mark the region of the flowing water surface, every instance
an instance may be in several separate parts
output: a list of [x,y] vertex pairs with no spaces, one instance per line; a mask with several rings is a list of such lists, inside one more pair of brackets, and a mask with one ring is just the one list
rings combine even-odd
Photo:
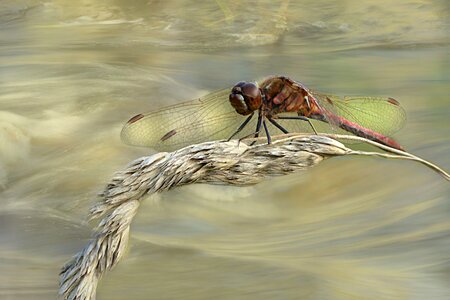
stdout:
[[[341,95],[391,96],[400,101],[407,111],[408,123],[395,137],[407,150],[450,170],[450,6],[446,0],[366,1],[249,1],[227,0],[205,1],[3,0],[0,6],[0,299],[52,299],[56,296],[59,268],[88,241],[94,224],[86,222],[88,210],[113,173],[135,158],[153,153],[151,149],[129,147],[120,142],[120,126],[134,114],[191,99],[214,90],[231,86],[237,81],[257,79],[273,74],[284,74],[301,81],[310,88]],[[243,188],[201,185],[183,187],[145,200],[132,226],[129,252],[117,267],[103,278],[98,290],[98,299],[450,299],[450,184],[435,173],[417,163],[377,158],[345,157],[327,160],[311,170],[268,180],[255,186]]]

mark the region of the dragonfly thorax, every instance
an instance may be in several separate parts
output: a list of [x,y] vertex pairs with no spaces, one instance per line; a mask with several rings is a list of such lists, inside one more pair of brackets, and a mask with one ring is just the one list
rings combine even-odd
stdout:
[[262,100],[261,91],[257,84],[252,82],[245,82],[241,81],[236,84],[233,88],[229,96],[229,100],[231,104],[239,114],[244,115],[248,115],[260,108],[262,104]]

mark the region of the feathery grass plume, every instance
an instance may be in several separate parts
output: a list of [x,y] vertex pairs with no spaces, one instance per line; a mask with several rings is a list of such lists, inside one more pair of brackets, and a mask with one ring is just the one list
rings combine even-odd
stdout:
[[[60,298],[70,300],[91,300],[95,298],[97,284],[103,274],[115,266],[123,254],[128,242],[130,225],[144,196],[167,190],[174,187],[194,183],[205,183],[235,185],[239,186],[255,184],[270,176],[278,176],[309,168],[330,157],[348,155],[365,155],[417,161],[426,165],[442,175],[445,179],[450,180],[450,175],[434,165],[411,154],[358,137],[339,135],[302,135],[297,134],[280,136],[271,144],[259,144],[251,146],[243,142],[233,141],[218,141],[192,145],[170,153],[158,153],[151,156],[139,158],[132,162],[123,170],[116,173],[99,196],[101,200],[90,211],[90,218],[102,218],[94,232],[92,240],[75,256],[63,268],[60,275],[60,285],[59,294]],[[392,153],[353,151],[334,139],[356,140],[371,144]]]

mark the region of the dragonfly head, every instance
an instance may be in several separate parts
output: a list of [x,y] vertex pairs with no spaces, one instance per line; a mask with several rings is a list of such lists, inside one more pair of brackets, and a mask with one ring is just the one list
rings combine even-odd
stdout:
[[261,107],[262,101],[261,91],[256,83],[250,82],[245,82],[241,81],[243,82],[239,82],[233,87],[229,96],[229,100],[231,104],[239,114],[244,115],[248,115],[257,110]]

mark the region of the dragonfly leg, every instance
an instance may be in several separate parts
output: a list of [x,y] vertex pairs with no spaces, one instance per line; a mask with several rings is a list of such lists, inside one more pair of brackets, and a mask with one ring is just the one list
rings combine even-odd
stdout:
[[318,135],[318,133],[314,126],[310,120],[310,119],[307,118],[307,121],[311,127],[315,134],[316,135]]
[[272,118],[268,118],[268,119],[270,122],[284,133],[286,134],[289,133],[288,130],[287,130],[274,120]]
[[262,122],[263,124],[267,139],[268,144],[271,144],[271,139],[269,131],[267,127],[265,119]]
[[[255,132],[249,135],[243,137],[238,140],[239,144],[243,139],[249,138],[252,134],[254,138],[255,138],[259,137],[259,133],[260,135],[262,125],[263,125],[266,132],[266,135],[268,139],[268,142],[270,145],[271,141],[270,136],[264,119],[263,121],[263,114],[260,112],[259,112],[257,124]],[[250,146],[254,145],[257,142],[255,141],[254,141],[250,143]]]
[[253,112],[239,127],[227,140],[228,141],[229,141],[241,131],[249,122],[252,118],[254,114]]
[[[254,138],[257,138],[259,135],[261,129],[262,121],[262,114],[263,113],[259,112],[257,124],[255,132],[253,133],[243,137],[238,140],[239,143],[244,139],[248,138],[253,135]],[[256,142],[257,141],[253,141],[250,145],[254,145]]]
[[[256,134],[256,138],[258,136],[260,132],[258,131],[253,133],[252,133],[240,138],[239,138],[238,142],[240,143],[243,140],[251,137],[253,136],[254,138]],[[252,145],[257,141],[255,141],[250,144]]]
[[261,128],[263,118],[262,120],[262,114],[260,111],[258,117],[257,125],[254,136],[254,138],[257,138],[259,135]]
[[[258,116],[258,119],[256,129],[254,134],[254,138],[260,137],[259,136],[259,134],[261,130],[262,120],[263,120],[262,118],[263,116],[260,109]],[[254,141],[249,145],[254,145],[256,143],[256,139],[255,141]]]
[[307,121],[316,135],[318,134],[314,126],[309,119],[303,116],[278,116],[278,119],[295,120],[300,120]]

